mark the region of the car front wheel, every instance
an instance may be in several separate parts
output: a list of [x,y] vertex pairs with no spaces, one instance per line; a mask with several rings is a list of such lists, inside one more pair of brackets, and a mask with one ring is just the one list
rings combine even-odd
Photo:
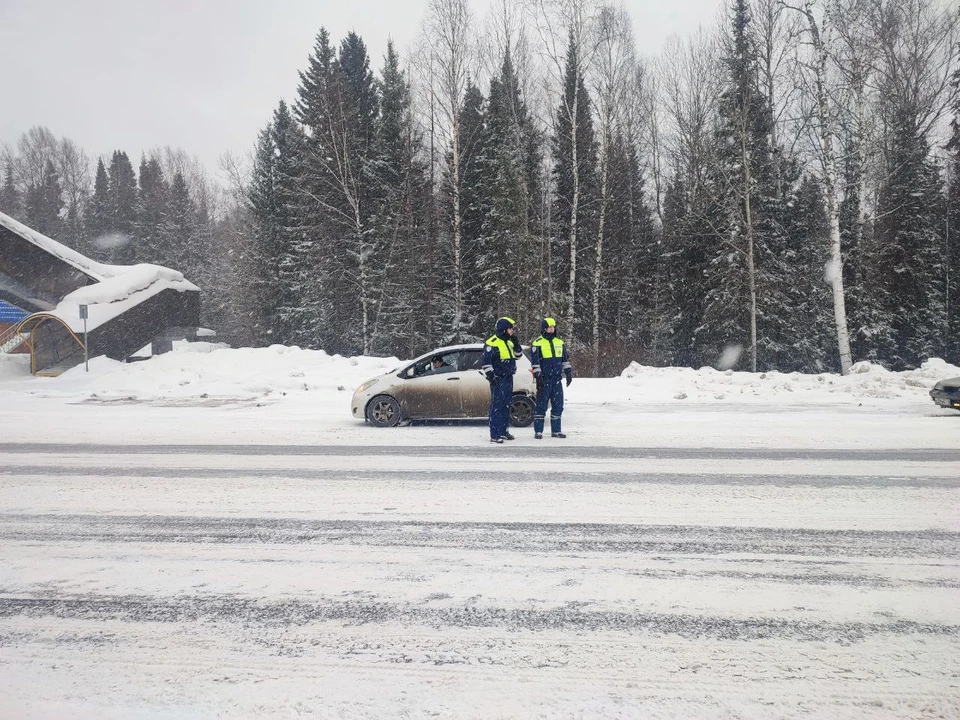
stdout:
[[533,399],[525,395],[514,395],[510,410],[510,424],[515,427],[527,427],[532,424],[535,410],[535,403]]
[[369,422],[377,427],[395,427],[400,421],[401,417],[401,413],[399,405],[395,399],[389,396],[381,395],[373,398],[368,404],[366,410],[366,417]]

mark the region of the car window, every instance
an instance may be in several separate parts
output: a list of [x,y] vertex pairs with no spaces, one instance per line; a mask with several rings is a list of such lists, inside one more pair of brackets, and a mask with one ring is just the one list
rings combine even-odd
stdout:
[[417,363],[414,367],[414,376],[416,377],[432,375],[455,372],[457,371],[457,352],[447,352],[433,355]]
[[482,351],[478,350],[466,350],[458,353],[458,368],[460,371],[473,370],[479,370],[482,366]]

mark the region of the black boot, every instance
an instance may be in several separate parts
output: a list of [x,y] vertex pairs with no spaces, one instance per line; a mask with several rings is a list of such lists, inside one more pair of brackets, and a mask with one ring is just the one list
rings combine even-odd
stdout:
[[551,433],[551,437],[558,438],[566,438],[567,436],[562,432],[557,432],[555,433]]

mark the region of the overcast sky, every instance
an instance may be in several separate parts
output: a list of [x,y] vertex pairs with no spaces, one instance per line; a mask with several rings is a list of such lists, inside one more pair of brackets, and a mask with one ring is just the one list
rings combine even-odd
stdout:
[[[168,144],[200,157],[214,172],[221,152],[247,152],[280,98],[292,98],[319,28],[324,25],[336,41],[352,29],[364,38],[374,59],[372,65],[378,69],[389,36],[404,55],[418,33],[425,0],[0,0],[0,142],[12,143],[32,125],[46,125],[58,136],[68,135],[93,156],[124,149],[136,165],[142,151]],[[721,0],[625,0],[633,19],[639,52],[652,56],[671,33],[684,35],[715,20]],[[471,0],[477,16],[482,16],[490,0]]]

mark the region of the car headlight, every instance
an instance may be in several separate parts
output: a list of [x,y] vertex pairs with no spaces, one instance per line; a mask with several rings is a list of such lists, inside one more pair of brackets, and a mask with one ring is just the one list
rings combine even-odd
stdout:
[[358,387],[355,392],[358,393],[362,393],[366,391],[375,385],[378,379],[373,379],[365,382]]

